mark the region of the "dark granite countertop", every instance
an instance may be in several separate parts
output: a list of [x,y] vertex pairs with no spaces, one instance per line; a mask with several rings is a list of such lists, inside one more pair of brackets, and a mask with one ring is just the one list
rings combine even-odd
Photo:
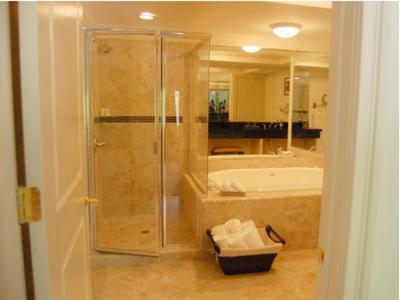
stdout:
[[[282,123],[260,122],[251,123],[241,122],[209,122],[209,138],[217,139],[242,138],[277,138],[281,139],[287,137],[288,126],[287,122]],[[320,133],[323,129],[309,129],[303,128],[303,124],[299,123],[293,123],[292,130],[293,138],[310,139],[320,138]]]

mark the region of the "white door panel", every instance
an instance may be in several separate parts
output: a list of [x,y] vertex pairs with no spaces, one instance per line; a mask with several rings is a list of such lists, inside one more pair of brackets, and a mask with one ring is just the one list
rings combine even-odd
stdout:
[[81,47],[81,9],[79,4],[74,2],[57,2],[53,3],[20,3],[20,18],[21,70],[25,152],[28,185],[38,186],[42,196],[42,211],[43,217],[41,221],[31,225],[32,237],[32,251],[36,299],[63,299],[67,300],[90,299],[88,235],[87,230],[87,216],[83,201],[86,190],[86,167],[83,137],[83,105]]

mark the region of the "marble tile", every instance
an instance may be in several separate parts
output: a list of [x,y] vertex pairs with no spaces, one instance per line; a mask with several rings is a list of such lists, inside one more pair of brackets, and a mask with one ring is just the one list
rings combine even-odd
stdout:
[[159,300],[168,299],[246,299],[287,300],[296,299],[309,300],[314,298],[317,258],[317,253],[315,249],[308,250],[288,251],[278,254],[270,272],[228,276],[224,275],[211,254],[203,256],[189,258],[167,259],[160,258],[136,265],[117,267],[92,267],[93,300],[119,300],[138,299],[142,300],[155,299]]
[[129,216],[103,217],[97,219],[97,238],[98,246],[102,248],[111,248],[123,250],[156,251],[157,247],[155,237],[156,233],[155,220],[155,215],[141,215],[139,216]]
[[218,192],[210,191],[207,197],[201,199],[200,216],[200,232],[201,248],[203,251],[211,247],[205,233],[206,230],[218,224],[221,224],[231,218],[238,218],[242,221],[253,219],[258,227],[263,227],[270,224],[287,242],[283,249],[287,250],[315,248],[318,242],[318,235],[320,214],[321,198],[321,190],[310,190],[308,191],[294,191],[280,192],[258,193],[250,193],[245,197],[228,197],[220,196]]
[[[159,172],[159,159],[153,152],[158,123],[103,123],[94,125],[94,132],[97,139],[105,142],[106,146],[97,150],[95,154],[96,195],[100,201],[97,211],[99,243],[105,247],[129,249],[141,249],[154,248],[154,240],[146,239],[140,230],[145,228],[154,233],[154,220],[150,223],[147,216],[154,213]],[[128,39],[96,39],[93,68],[93,80],[94,116],[99,115],[101,107],[109,108],[111,115],[154,116],[156,108],[156,63],[155,56],[156,42],[150,37]],[[188,141],[189,127],[188,113],[190,100],[189,97],[189,68],[191,51],[199,41],[186,41],[168,38],[164,48],[166,91],[166,116],[183,116],[183,124],[166,123],[166,190],[167,198],[167,243],[192,243],[195,236],[192,229],[191,218],[187,217],[190,207],[184,207],[180,195],[180,187],[183,174],[187,171],[189,145]],[[176,105],[175,97],[176,91],[180,94],[179,112]],[[193,73],[192,78],[197,78],[197,73]]]
[[167,200],[167,223],[166,230],[167,236],[166,240],[168,245],[179,244],[191,245],[196,246],[196,234],[194,233],[190,211],[186,205],[184,201],[183,197],[168,197]]

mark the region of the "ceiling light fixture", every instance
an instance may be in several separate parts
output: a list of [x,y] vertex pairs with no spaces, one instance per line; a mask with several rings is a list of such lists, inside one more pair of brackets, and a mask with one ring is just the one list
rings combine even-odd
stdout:
[[139,18],[145,20],[152,20],[154,19],[156,15],[154,13],[148,12],[142,12],[139,14]]
[[301,24],[293,23],[277,23],[275,24],[271,24],[270,26],[272,29],[273,33],[277,36],[281,38],[289,38],[293,37],[298,34],[302,26]]
[[250,53],[254,53],[259,51],[261,48],[261,47],[249,45],[244,45],[241,47],[243,51]]

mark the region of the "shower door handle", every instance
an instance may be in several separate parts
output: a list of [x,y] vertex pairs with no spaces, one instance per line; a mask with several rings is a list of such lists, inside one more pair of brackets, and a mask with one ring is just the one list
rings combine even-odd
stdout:
[[99,141],[95,138],[94,141],[95,148],[102,147],[103,147],[107,144],[105,142]]

